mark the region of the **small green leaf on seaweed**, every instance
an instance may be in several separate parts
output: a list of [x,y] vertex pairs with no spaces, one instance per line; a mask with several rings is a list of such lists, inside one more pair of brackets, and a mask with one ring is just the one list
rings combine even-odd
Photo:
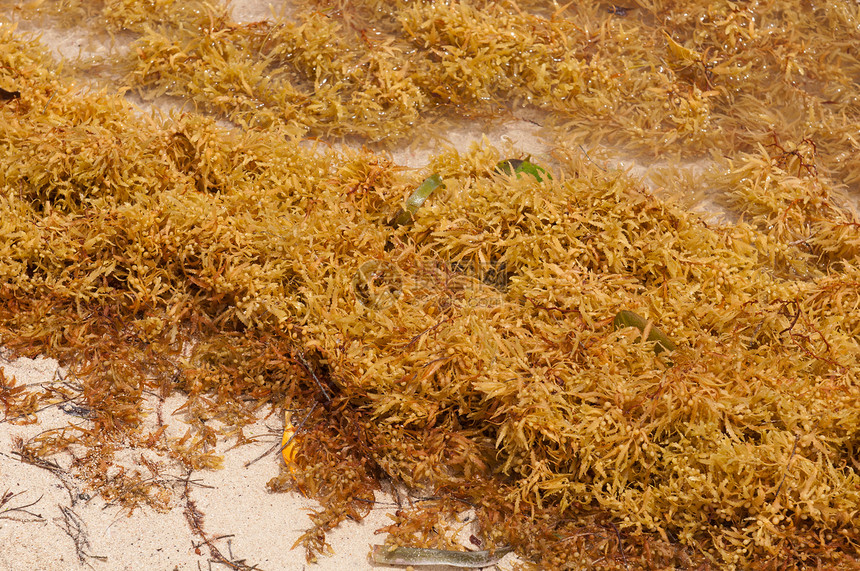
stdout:
[[406,202],[406,206],[398,211],[390,224],[396,228],[409,222],[428,197],[438,188],[444,184],[440,175],[438,173],[432,175],[423,181],[421,185],[410,195]]
[[531,162],[527,159],[524,160],[520,159],[505,159],[496,165],[496,171],[509,175],[516,173],[526,173],[530,174],[536,178],[539,183],[543,181],[542,175],[552,181],[551,175],[543,168]]
[[[644,333],[648,325],[647,320],[634,312],[627,310],[621,310],[615,317],[613,321],[613,325],[616,330],[631,327],[635,327]],[[648,331],[647,342],[655,342],[654,350],[657,355],[663,351],[673,351],[678,347],[662,331],[652,325]]]

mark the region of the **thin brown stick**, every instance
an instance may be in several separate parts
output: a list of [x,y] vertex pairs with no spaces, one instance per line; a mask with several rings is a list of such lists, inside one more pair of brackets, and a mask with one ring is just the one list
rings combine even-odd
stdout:
[[296,428],[293,434],[286,443],[280,444],[276,444],[272,446],[259,456],[248,462],[243,466],[247,468],[272,452],[279,447],[279,452],[281,452],[290,445],[298,433],[304,426],[317,406],[318,402],[314,402],[310,410]]
[[629,570],[629,566],[624,549],[622,538],[620,532],[618,528],[614,523],[610,522],[611,527],[613,528],[616,534],[618,541],[618,551],[620,552],[625,569]]
[[799,442],[799,434],[796,434],[794,442],[791,453],[784,469],[782,477],[774,496],[774,501],[778,498],[782,487],[785,480],[792,460],[796,452],[797,447]]
[[327,402],[332,401],[332,396],[318,377],[311,365],[307,360],[302,352],[298,351],[296,355],[297,359],[302,366],[311,376],[323,394]]
[[[19,506],[10,507],[0,510],[0,519],[8,519],[21,522],[26,521],[44,521],[44,517],[39,514],[32,512],[27,509],[35,505],[40,502],[43,496],[40,496],[39,498],[29,503]],[[13,499],[25,493],[24,491],[16,493],[7,491],[0,498],[0,509]],[[36,519],[30,520],[20,519],[19,512]]]
[[69,507],[65,506],[59,506],[62,514],[62,522],[57,525],[71,538],[75,546],[77,557],[82,564],[86,564],[88,559],[94,559],[105,562],[109,559],[105,556],[93,555],[87,552],[91,549],[85,523],[80,516]]

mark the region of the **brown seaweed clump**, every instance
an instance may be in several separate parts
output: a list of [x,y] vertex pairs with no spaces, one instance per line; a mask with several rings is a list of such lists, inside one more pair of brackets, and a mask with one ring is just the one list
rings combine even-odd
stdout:
[[[126,54],[113,56],[123,90],[188,99],[200,112],[143,115],[118,93],[75,88],[76,70],[57,71],[42,45],[2,23],[0,33],[0,343],[20,355],[54,355],[69,366],[89,412],[89,427],[48,433],[28,445],[27,454],[46,455],[75,443],[90,451],[78,461],[99,492],[126,502],[162,506],[166,491],[131,478],[108,482],[98,476],[115,451],[128,446],[157,448],[196,469],[217,467],[211,418],[237,434],[265,403],[295,410],[297,464],[270,483],[273,490],[297,489],[322,501],[303,542],[310,558],[325,549],[325,532],[349,516],[360,520],[383,480],[431,491],[435,499],[399,513],[390,541],[428,547],[451,547],[439,529],[466,504],[474,508],[487,546],[509,545],[538,568],[769,569],[809,566],[850,569],[860,564],[860,222],[846,193],[858,190],[857,6],[836,2],[822,8],[725,2],[562,8],[539,2],[317,2],[309,11],[253,24],[233,23],[225,7],[185,2],[92,2],[87,13],[63,10],[71,26],[91,19],[130,40]],[[304,136],[396,141],[459,114],[493,119],[513,112],[512,102],[546,112],[554,149],[551,179],[497,171],[502,154],[488,145],[437,154],[422,173],[403,170],[379,153],[304,144]],[[592,144],[711,160],[697,182],[736,220],[711,224],[677,204],[689,185],[670,175],[658,194],[625,171],[601,166],[578,148],[587,135]],[[144,392],[185,392],[194,430],[178,441],[142,428]],[[0,376],[0,397],[6,420],[28,421],[58,394],[31,394]],[[405,199],[429,175],[444,182],[403,225],[389,224]],[[619,313],[644,320],[635,327],[617,327]],[[43,18],[69,2],[45,3]]]

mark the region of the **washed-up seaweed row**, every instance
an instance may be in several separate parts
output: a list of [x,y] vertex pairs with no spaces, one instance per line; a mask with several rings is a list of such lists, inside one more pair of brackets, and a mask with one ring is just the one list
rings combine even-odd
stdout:
[[[86,3],[79,12],[132,41],[111,63],[124,89],[181,98],[234,124],[193,111],[143,115],[116,92],[80,90],[76,69],[58,70],[42,46],[4,23],[0,35],[0,343],[20,355],[51,355],[66,364],[77,385],[35,393],[0,377],[0,398],[7,421],[33,422],[41,405],[72,398],[87,411],[87,422],[42,434],[25,452],[43,456],[74,446],[77,469],[107,498],[128,505],[170,506],[170,490],[134,470],[107,477],[113,453],[127,447],[156,450],[196,469],[218,467],[215,439],[235,435],[267,405],[290,411],[294,450],[272,490],[297,490],[322,501],[302,542],[311,557],[325,551],[325,532],[346,519],[364,517],[381,482],[404,484],[432,497],[396,514],[390,544],[453,550],[449,522],[466,507],[474,510],[487,554],[508,546],[540,568],[773,568],[814,565],[848,569],[857,564],[860,493],[860,220],[850,206],[857,171],[856,5],[834,2],[823,8],[710,4],[560,7],[544,3],[331,2],[266,23],[236,24],[220,6],[170,1]],[[396,140],[451,120],[452,111],[477,119],[506,117],[511,101],[545,111],[555,145],[552,159],[510,158],[488,145],[438,153],[420,173],[399,168],[382,154],[309,143],[305,135]],[[587,142],[712,160],[694,183],[667,170],[659,194],[625,171],[583,153]],[[190,431],[178,439],[144,424],[146,394],[162,397],[177,390],[186,394]],[[678,202],[692,189],[707,189],[733,222],[708,223]],[[40,10],[62,7],[65,19],[78,17],[69,3],[44,3]]]

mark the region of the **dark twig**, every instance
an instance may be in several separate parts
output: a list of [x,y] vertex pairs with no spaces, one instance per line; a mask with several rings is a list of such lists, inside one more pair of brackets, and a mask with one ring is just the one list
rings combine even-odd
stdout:
[[78,494],[77,487],[70,481],[71,477],[67,471],[54,461],[45,459],[37,456],[26,448],[21,437],[14,440],[14,449],[12,453],[19,457],[20,461],[48,471],[55,475],[61,482],[66,489],[69,495],[71,503],[74,507],[78,500],[77,496]]
[[[203,522],[204,514],[198,510],[194,501],[190,499],[188,486],[183,494],[186,504],[184,513],[189,526],[194,534],[201,538],[202,542],[194,547],[197,548],[204,545],[209,549],[211,560],[227,566],[231,569],[238,571],[245,571],[260,570],[257,566],[249,566],[242,560],[233,560],[224,556],[213,542],[207,535],[203,529]],[[190,478],[190,470],[187,478]],[[233,537],[231,536],[221,536],[224,537]]]
[[775,501],[779,496],[780,492],[787,475],[791,462],[796,452],[797,447],[799,442],[799,434],[796,434],[794,442],[791,453],[784,469],[782,477],[774,496]]
[[610,522],[611,527],[613,528],[617,536],[618,542],[618,549],[622,557],[622,559],[625,569],[629,569],[628,563],[624,549],[622,538],[620,532],[618,528],[614,523]]
[[[39,514],[29,511],[27,508],[34,506],[41,500],[43,496],[41,496],[37,499],[29,503],[20,506],[10,507],[0,510],[0,519],[9,519],[17,521],[29,521],[22,519],[18,519],[18,513],[22,513],[35,518],[35,521],[44,521],[44,518]],[[14,499],[26,492],[15,493],[7,491],[0,498],[0,509]]]
[[588,160],[590,162],[595,166],[604,172],[607,172],[607,169],[604,168],[599,165],[594,161],[592,160],[582,145],[578,145],[580,149]]
[[451,320],[450,316],[445,318],[441,320],[435,324],[427,328],[420,332],[416,335],[406,344],[402,350],[404,352],[418,342],[423,335],[438,328],[443,324]]
[[73,541],[79,561],[83,564],[87,564],[87,559],[95,559],[105,562],[108,558],[105,556],[99,556],[88,553],[91,547],[86,530],[86,524],[70,507],[64,506],[59,506],[63,517],[62,522],[57,524]]
[[327,402],[329,402],[333,399],[331,395],[317,375],[310,363],[307,360],[302,352],[297,352],[296,358],[302,366],[312,377],[323,394]]

